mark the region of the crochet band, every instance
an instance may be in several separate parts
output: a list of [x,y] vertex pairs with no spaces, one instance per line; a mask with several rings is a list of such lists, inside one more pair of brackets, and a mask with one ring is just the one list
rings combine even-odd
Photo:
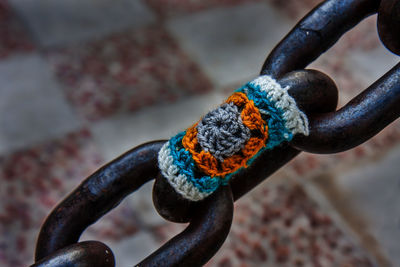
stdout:
[[212,193],[221,185],[226,184],[233,175],[242,168],[246,167],[263,151],[274,148],[284,142],[290,141],[295,134],[308,135],[308,121],[306,115],[298,109],[294,99],[288,93],[288,88],[282,88],[272,77],[264,75],[259,77],[240,88],[219,107],[209,112],[201,120],[185,131],[178,134],[165,143],[159,153],[158,161],[161,172],[175,190],[185,198],[194,201],[200,201]]

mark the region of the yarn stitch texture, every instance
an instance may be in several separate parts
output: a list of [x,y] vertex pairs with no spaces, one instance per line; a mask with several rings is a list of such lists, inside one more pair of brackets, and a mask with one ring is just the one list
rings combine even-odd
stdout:
[[288,87],[283,88],[270,76],[264,75],[253,80],[234,92],[222,105],[206,114],[201,120],[185,131],[178,134],[165,143],[159,152],[158,161],[161,172],[178,194],[192,201],[198,201],[204,199],[216,190],[221,185],[227,184],[233,175],[253,162],[255,158],[264,151],[272,149],[284,142],[290,141],[295,134],[308,135],[308,120],[305,114],[299,110],[294,99],[288,93]]

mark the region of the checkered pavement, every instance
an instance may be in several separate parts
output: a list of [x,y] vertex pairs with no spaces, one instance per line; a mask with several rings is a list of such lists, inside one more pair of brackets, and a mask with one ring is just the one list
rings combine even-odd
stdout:
[[[261,0],[85,0],[52,1],[0,0],[0,265],[18,267],[33,263],[34,245],[41,223],[54,206],[85,178],[103,164],[142,142],[169,137],[192,123],[208,110],[215,106],[240,84],[256,76],[263,61],[270,50],[318,0],[287,1]],[[209,266],[369,266],[398,259],[398,246],[391,241],[387,232],[370,230],[358,231],[351,218],[335,200],[339,193],[358,189],[365,182],[352,177],[352,183],[343,178],[334,194],[328,193],[324,178],[354,169],[362,169],[362,164],[374,164],[377,158],[393,150],[400,140],[400,124],[395,122],[374,138],[356,149],[330,156],[321,156],[304,153],[284,169],[236,204],[236,213],[231,234],[220,252],[210,261]],[[85,232],[82,239],[97,239],[109,244],[116,254],[118,266],[129,266],[142,259],[183,227],[168,223],[157,215],[151,204],[151,183],[129,198]],[[340,43],[310,66],[332,75],[340,90],[340,105],[344,104],[394,65],[398,59],[380,46],[372,16],[341,39]],[[363,206],[363,200],[371,197],[372,193],[365,189],[360,196],[346,194],[348,202]],[[382,207],[379,197],[373,209],[364,211],[367,222],[375,222],[372,215]],[[393,218],[388,215],[377,227],[400,218],[400,213]],[[382,175],[380,185],[387,183],[389,176]],[[400,232],[394,232],[393,237],[400,237]]]

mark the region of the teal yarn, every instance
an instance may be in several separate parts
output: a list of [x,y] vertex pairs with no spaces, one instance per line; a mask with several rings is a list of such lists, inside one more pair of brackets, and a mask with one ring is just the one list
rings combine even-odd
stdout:
[[185,149],[182,145],[182,139],[186,132],[187,131],[183,131],[170,139],[169,143],[171,150],[171,154],[174,160],[174,165],[178,166],[180,174],[185,175],[190,182],[201,192],[208,193],[215,191],[221,183],[221,179],[215,179],[209,176],[202,174],[198,169],[189,151]]
[[244,86],[236,91],[238,92],[245,93],[249,99],[253,101],[256,107],[261,111],[261,115],[264,120],[268,122],[268,139],[266,143],[266,149],[272,149],[282,143],[282,142],[289,141],[293,138],[293,134],[285,127],[285,121],[283,118],[283,110],[276,107],[276,102],[269,100],[267,93],[260,90],[259,86],[255,86],[250,82]]

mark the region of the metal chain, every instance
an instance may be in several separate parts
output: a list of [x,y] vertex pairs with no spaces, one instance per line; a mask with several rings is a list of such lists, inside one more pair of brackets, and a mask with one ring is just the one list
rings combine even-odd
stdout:
[[70,266],[76,264],[80,266],[115,266],[114,257],[110,249],[102,243],[97,241],[77,242],[83,231],[120,203],[127,195],[139,189],[142,185],[156,177],[153,192],[153,198],[156,209],[166,219],[176,222],[190,222],[187,228],[141,262],[136,266],[202,266],[217,252],[229,233],[233,215],[233,201],[238,199],[256,186],[302,151],[317,153],[334,153],[350,149],[368,140],[400,116],[400,64],[396,65],[382,77],[340,109],[336,111],[338,92],[335,84],[327,75],[315,70],[303,69],[332,46],[345,33],[369,15],[378,13],[378,33],[384,45],[395,54],[400,55],[400,1],[392,0],[329,0],[320,4],[304,17],[272,51],[267,58],[262,68],[261,74],[271,75],[283,86],[290,86],[289,94],[293,97],[300,108],[307,114],[310,124],[310,136],[297,136],[289,143],[263,153],[250,166],[233,177],[228,186],[223,187],[202,202],[191,202],[180,197],[160,175],[157,165],[157,153],[165,141],[157,141],[144,144],[131,150],[104,166],[86,179],[52,211],[41,228],[36,247],[35,266]]

